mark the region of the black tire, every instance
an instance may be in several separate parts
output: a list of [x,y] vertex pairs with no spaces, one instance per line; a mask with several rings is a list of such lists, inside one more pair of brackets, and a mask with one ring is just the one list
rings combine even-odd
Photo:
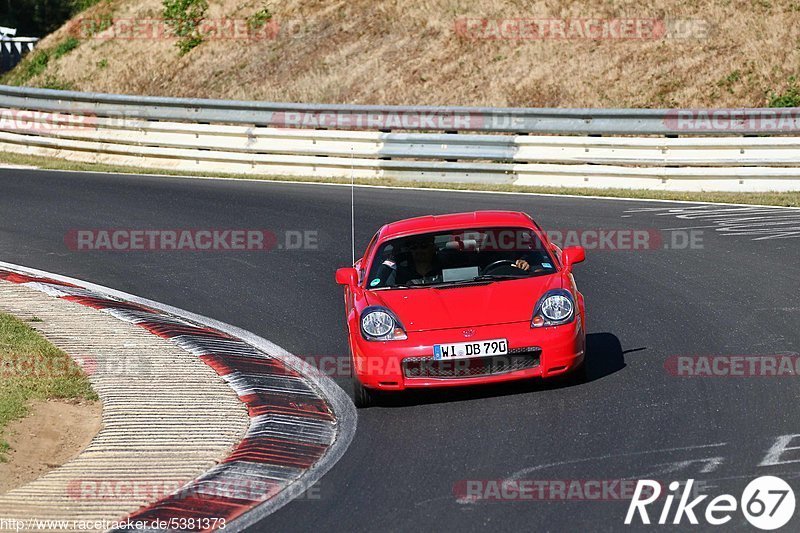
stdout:
[[353,399],[354,403],[357,408],[367,408],[375,404],[377,393],[363,386],[357,377],[353,377]]
[[558,387],[569,387],[578,385],[589,382],[586,362],[584,361],[580,366],[568,372],[553,378],[554,379],[553,383]]
[[588,380],[587,364],[585,360],[584,360],[579,367],[570,372],[566,377],[569,384],[576,385],[586,383],[589,379]]

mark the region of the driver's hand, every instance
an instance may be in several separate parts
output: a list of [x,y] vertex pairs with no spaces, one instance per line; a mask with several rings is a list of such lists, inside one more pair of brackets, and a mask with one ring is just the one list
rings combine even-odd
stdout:
[[518,259],[514,264],[515,267],[526,271],[530,270],[530,266],[528,262],[522,259]]

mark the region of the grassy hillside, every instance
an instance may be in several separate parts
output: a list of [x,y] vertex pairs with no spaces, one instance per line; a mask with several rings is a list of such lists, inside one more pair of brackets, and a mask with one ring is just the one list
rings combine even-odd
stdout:
[[[250,39],[207,38],[182,56],[173,38],[130,38],[125,23],[162,18],[162,0],[102,0],[43,40],[38,51],[5,78],[6,83],[124,93],[308,102],[586,107],[662,107],[798,105],[800,92],[793,80],[800,70],[800,0],[724,0],[688,1],[677,7],[667,0],[543,1],[382,0],[286,0],[264,4],[259,0],[212,0],[204,17],[213,23],[225,16],[259,29],[261,24],[280,29],[275,37]],[[608,19],[667,20],[668,35],[641,39],[548,38],[544,39],[492,38],[494,20],[505,19]],[[676,20],[701,21],[688,37],[674,34]],[[486,28],[471,26],[469,31],[456,31],[463,18],[491,20]],[[91,29],[85,19],[98,22]]]

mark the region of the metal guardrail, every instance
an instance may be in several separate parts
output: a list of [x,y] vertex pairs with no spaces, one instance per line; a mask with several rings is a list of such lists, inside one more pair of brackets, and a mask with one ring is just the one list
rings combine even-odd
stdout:
[[4,73],[14,67],[21,59],[24,55],[32,50],[39,39],[30,37],[16,37],[16,30],[14,29],[0,26],[0,73]]
[[4,86],[0,86],[0,106],[63,112],[92,112],[100,116],[282,127],[302,127],[350,130],[354,129],[428,131],[467,131],[533,134],[627,135],[719,135],[800,134],[800,108],[732,109],[586,109],[395,106],[278,103],[104,94]]
[[[564,117],[554,129],[562,133],[577,127],[578,113],[586,110],[482,110],[478,108],[455,108],[303,105],[195,100],[81,93],[0,86],[0,150],[138,167],[190,171],[323,177],[390,178],[412,180],[602,187],[652,188],[682,190],[800,190],[800,136],[660,136],[651,129],[644,130],[651,136],[600,136],[592,134],[604,119],[611,131],[632,132],[631,128],[654,124],[655,117],[672,111],[600,110],[605,117],[590,116],[592,122],[577,135],[497,134],[479,113],[484,111],[506,119],[517,112],[527,120],[544,120],[537,114]],[[476,133],[389,132],[385,128],[393,118],[413,116],[446,117],[436,125],[466,124],[485,128]],[[777,125],[780,134],[794,131],[795,124],[763,115],[767,110],[748,110],[768,125]],[[302,113],[318,118],[322,109],[333,113],[329,129],[310,128]],[[363,131],[353,131],[353,117],[366,117]]]

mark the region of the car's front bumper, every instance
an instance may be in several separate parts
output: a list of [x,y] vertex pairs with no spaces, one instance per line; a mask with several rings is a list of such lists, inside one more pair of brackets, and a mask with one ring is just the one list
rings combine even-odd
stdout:
[[[383,390],[402,390],[408,388],[423,388],[485,384],[537,377],[547,378],[567,373],[577,368],[583,363],[585,348],[585,335],[580,317],[568,325],[534,329],[526,322],[467,328],[459,328],[409,333],[406,341],[368,341],[360,337],[351,341],[356,377],[367,388]],[[488,340],[501,338],[508,339],[509,356],[499,356],[498,364],[491,367],[489,372],[484,372],[486,358],[465,359],[448,361],[442,376],[438,370],[431,371],[437,363],[433,363],[433,345],[438,344]],[[474,331],[467,339],[464,335],[466,329]],[[410,367],[421,369],[416,372],[410,371]],[[532,359],[538,356],[538,362]]]

